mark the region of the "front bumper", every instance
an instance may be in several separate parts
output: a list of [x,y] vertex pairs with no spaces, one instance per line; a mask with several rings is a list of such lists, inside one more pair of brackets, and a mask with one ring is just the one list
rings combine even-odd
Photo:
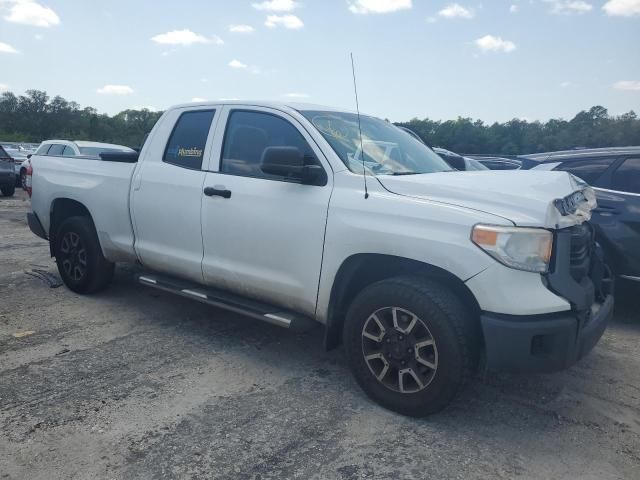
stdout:
[[582,316],[570,311],[553,314],[520,316],[485,313],[480,316],[485,341],[486,365],[489,370],[517,372],[550,372],[567,368],[589,353],[600,339],[613,315],[614,295],[608,294],[603,302],[592,305],[587,316]]

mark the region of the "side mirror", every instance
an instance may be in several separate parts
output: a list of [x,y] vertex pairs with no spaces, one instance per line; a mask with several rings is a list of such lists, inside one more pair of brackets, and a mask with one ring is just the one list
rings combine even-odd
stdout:
[[299,181],[304,184],[318,185],[322,185],[326,183],[326,178],[322,183],[318,183],[322,178],[324,171],[320,165],[305,165],[305,158],[302,152],[296,147],[282,146],[265,147],[261,161],[261,169],[264,173],[288,178]]
[[26,158],[29,159],[32,157],[32,154],[28,154]]

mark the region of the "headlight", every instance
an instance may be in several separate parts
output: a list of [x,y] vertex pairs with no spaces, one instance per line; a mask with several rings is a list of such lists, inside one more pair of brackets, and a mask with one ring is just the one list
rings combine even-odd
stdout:
[[509,267],[526,271],[543,273],[547,271],[551,257],[553,240],[552,233],[548,230],[537,228],[508,227],[485,225],[476,225],[473,229],[471,239],[480,248],[500,262]]

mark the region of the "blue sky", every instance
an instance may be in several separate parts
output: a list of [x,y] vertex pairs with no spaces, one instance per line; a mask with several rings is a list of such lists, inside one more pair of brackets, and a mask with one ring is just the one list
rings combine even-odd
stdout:
[[349,52],[355,54],[361,110],[396,121],[418,118],[450,119],[462,116],[501,122],[515,117],[529,119],[570,118],[578,111],[600,103],[615,115],[632,109],[640,113],[640,0],[470,0],[448,1],[414,0],[121,0],[99,1],[69,0],[0,0],[0,88],[18,93],[30,88],[41,89],[111,114],[127,108],[147,106],[159,109],[196,99],[245,99],[292,100],[354,108]]

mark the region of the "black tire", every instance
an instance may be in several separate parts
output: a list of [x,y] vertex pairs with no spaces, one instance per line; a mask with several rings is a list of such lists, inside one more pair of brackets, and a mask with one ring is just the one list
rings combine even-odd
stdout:
[[4,186],[6,187],[1,187],[0,190],[4,196],[9,197],[13,196],[15,192],[15,186]]
[[27,190],[26,179],[26,169],[22,168],[20,172],[20,176],[19,180],[21,188],[26,191]]
[[54,253],[59,272],[66,286],[72,291],[82,294],[97,292],[107,287],[113,278],[114,264],[104,258],[93,223],[88,217],[80,216],[67,218],[60,226],[55,235]]
[[[359,293],[350,306],[344,325],[343,340],[350,367],[357,382],[369,397],[386,408],[408,416],[421,417],[436,413],[447,406],[471,376],[477,366],[479,358],[480,333],[469,310],[454,293],[434,280],[416,277],[397,277],[372,284]],[[418,343],[406,333],[403,345],[395,350],[387,350],[401,344],[402,337],[393,326],[385,330],[381,327],[376,342],[364,337],[365,327],[371,329],[373,314],[385,316],[388,307],[398,307],[392,316],[399,315],[394,325],[413,317],[407,315],[403,321],[400,316],[410,312],[422,322],[421,327],[434,342],[433,346],[417,347]],[[365,360],[366,350],[371,346],[385,352],[379,360],[379,369],[374,375],[373,366],[378,360]],[[405,388],[395,376],[407,379],[399,370],[412,370],[407,383],[414,383],[415,392]],[[422,356],[430,356],[429,363],[434,363],[437,368],[428,368],[421,365]],[[396,382],[400,385],[398,390],[382,382]],[[403,352],[408,345],[405,356],[396,352]],[[380,374],[384,378],[380,381],[376,375]],[[386,321],[375,322],[378,326]],[[419,372],[414,377],[413,371]]]

